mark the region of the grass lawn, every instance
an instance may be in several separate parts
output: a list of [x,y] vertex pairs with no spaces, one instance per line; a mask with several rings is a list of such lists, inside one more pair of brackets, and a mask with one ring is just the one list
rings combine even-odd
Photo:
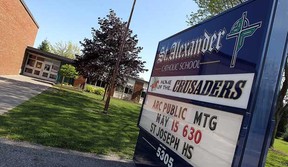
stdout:
[[266,167],[288,167],[288,142],[282,141],[284,140],[276,139],[275,138],[274,148],[269,150],[267,157],[266,163]]
[[0,116],[0,137],[23,141],[27,141],[48,146],[64,148],[100,154],[118,155],[119,157],[131,159],[133,155],[134,150],[138,134],[137,122],[141,106],[137,104],[115,99],[111,99],[109,115],[102,114],[104,103],[101,96],[84,92],[80,92],[68,90],[63,90],[52,88],[24,103],[12,110],[6,114]]

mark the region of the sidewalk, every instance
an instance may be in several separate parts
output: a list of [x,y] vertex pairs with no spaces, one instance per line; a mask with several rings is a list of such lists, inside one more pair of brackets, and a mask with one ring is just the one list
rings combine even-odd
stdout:
[[1,75],[0,78],[0,114],[2,114],[10,110],[20,104],[39,94],[45,90],[52,86],[52,83],[47,83],[34,78],[24,76],[20,75]]
[[114,157],[104,156],[96,156],[95,154],[85,153],[75,151],[56,148],[47,147],[26,142],[18,142],[12,141],[5,139],[0,139],[0,167],[135,167],[133,161],[123,160],[118,159]]

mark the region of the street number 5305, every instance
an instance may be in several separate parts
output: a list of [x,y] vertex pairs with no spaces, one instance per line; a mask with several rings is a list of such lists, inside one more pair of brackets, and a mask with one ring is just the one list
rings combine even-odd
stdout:
[[157,150],[156,155],[162,162],[163,160],[163,163],[169,167],[173,167],[173,165],[174,159],[170,156],[169,155],[169,154],[164,151],[166,150],[161,147],[158,147]]

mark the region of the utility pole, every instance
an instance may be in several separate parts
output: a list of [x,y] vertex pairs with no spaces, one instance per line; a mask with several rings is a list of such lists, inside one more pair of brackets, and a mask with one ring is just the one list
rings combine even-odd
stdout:
[[114,90],[115,80],[117,76],[117,74],[119,67],[120,62],[122,57],[125,44],[129,28],[130,24],[134,9],[136,1],[137,0],[134,0],[132,8],[130,14],[124,34],[122,37],[122,41],[120,47],[119,53],[117,58],[116,65],[115,65],[111,81],[110,86],[104,108],[104,113],[108,114],[108,110],[112,93]]

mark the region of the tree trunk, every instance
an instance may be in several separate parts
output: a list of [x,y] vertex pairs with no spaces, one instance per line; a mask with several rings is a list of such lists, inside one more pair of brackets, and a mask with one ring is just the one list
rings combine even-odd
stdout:
[[288,107],[287,103],[282,109],[275,113],[275,127],[273,133],[272,139],[271,140],[270,147],[273,147],[275,138],[276,138],[278,126],[281,119],[284,113],[288,108]]
[[104,94],[102,100],[103,102],[105,99],[105,98],[109,84],[105,84],[105,89]]
[[65,78],[64,76],[62,77],[61,86],[62,86],[64,82]]

